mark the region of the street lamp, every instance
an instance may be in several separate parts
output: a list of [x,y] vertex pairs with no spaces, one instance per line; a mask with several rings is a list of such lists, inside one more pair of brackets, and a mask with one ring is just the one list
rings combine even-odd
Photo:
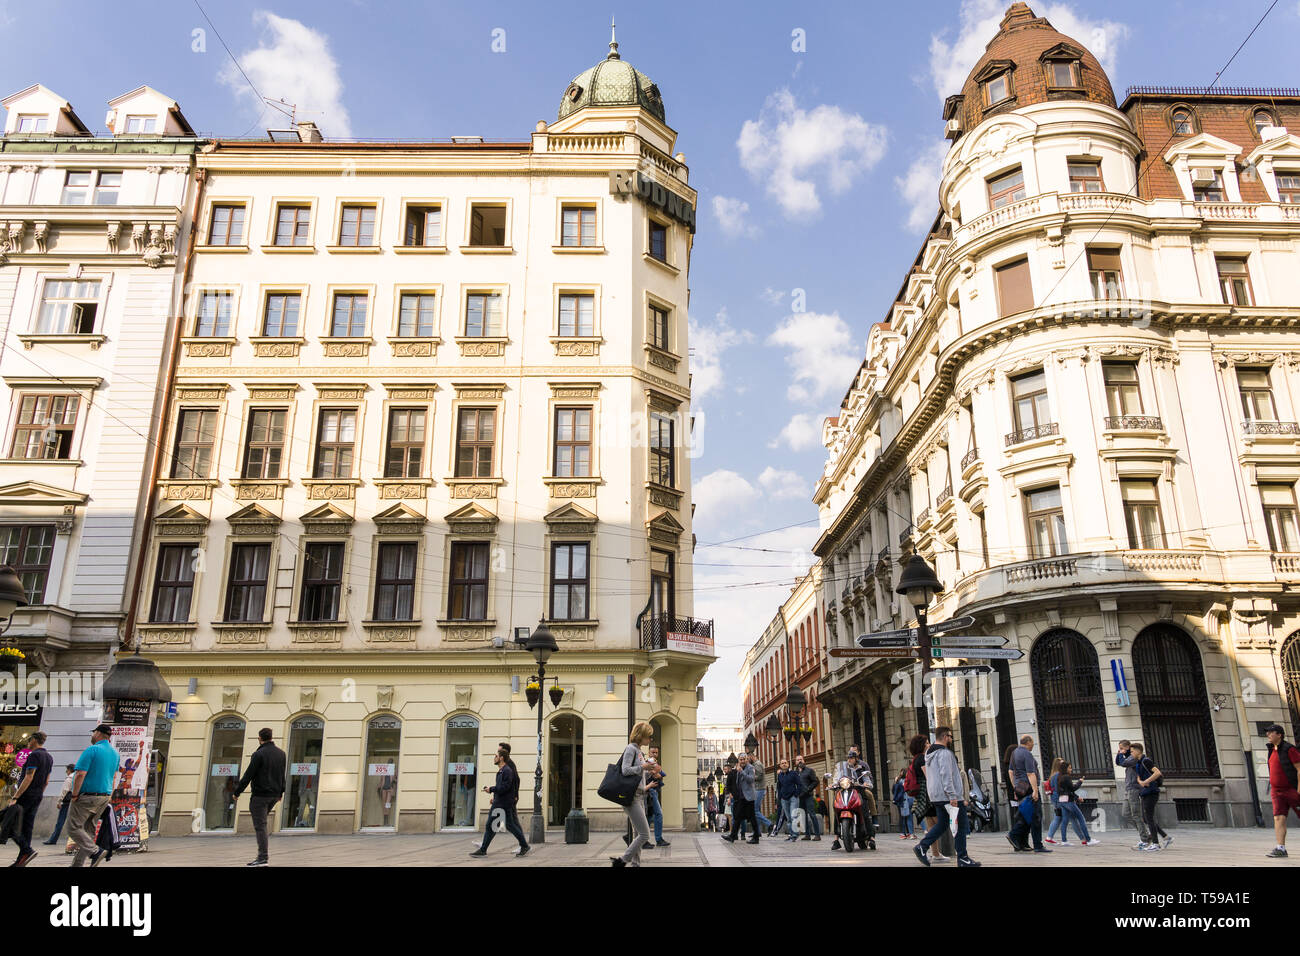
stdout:
[[792,683],[787,692],[785,704],[791,718],[792,729],[787,739],[793,741],[791,755],[793,756],[794,745],[798,743],[799,733],[799,719],[806,706],[806,695],[800,686],[796,683]]
[[774,711],[770,716],[765,725],[765,732],[770,742],[775,743],[777,739],[782,733],[782,725],[779,718]]
[[21,579],[13,567],[9,565],[2,565],[0,569],[0,619],[4,620],[0,627],[0,633],[6,631],[12,622],[13,614],[20,608],[28,606],[29,602]]
[[895,591],[905,596],[914,609],[918,626],[918,650],[921,656],[922,672],[922,687],[925,688],[931,669],[931,655],[927,618],[927,608],[933,596],[943,592],[944,588],[933,569],[920,554],[913,553],[907,562]]
[[[535,772],[534,807],[530,825],[530,842],[534,844],[545,842],[545,827],[542,809],[542,795],[543,719],[544,705],[539,694],[537,712],[537,754]],[[543,620],[529,637],[523,648],[534,656],[538,670],[535,679],[540,691],[545,685],[545,666],[551,655],[557,651],[558,647],[552,633]],[[559,678],[552,678],[557,684]]]

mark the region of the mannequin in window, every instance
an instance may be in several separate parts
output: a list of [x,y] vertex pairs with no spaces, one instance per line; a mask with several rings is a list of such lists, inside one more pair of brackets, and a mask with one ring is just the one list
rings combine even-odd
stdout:
[[382,776],[378,788],[380,797],[382,802],[383,826],[388,827],[390,823],[390,816],[397,785],[397,777],[395,771],[395,765],[391,765],[394,772]]

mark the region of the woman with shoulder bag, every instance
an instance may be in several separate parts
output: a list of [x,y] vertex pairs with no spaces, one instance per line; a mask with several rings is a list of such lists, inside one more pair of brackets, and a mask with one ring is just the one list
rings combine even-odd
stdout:
[[1068,829],[1072,824],[1084,846],[1094,845],[1100,842],[1091,837],[1081,807],[1079,806],[1077,793],[1083,781],[1083,776],[1074,774],[1072,764],[1068,761],[1063,760],[1058,772],[1055,787],[1055,802],[1062,816],[1062,836],[1061,845],[1068,845]]
[[620,759],[620,770],[624,776],[640,775],[640,781],[631,804],[625,808],[633,834],[632,839],[624,853],[620,856],[610,858],[613,866],[618,869],[626,866],[639,867],[642,845],[649,843],[653,845],[653,837],[646,815],[646,769],[655,765],[646,761],[640,749],[653,738],[653,728],[648,722],[640,721],[635,724],[629,736],[629,742]]

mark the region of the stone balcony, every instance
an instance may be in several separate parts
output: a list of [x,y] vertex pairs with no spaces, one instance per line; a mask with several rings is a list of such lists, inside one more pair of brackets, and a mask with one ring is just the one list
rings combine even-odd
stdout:
[[1164,428],[1162,419],[1156,416],[1132,415],[1122,415],[1120,416],[1108,416],[1103,419],[1103,426],[1106,431],[1113,431],[1162,432]]

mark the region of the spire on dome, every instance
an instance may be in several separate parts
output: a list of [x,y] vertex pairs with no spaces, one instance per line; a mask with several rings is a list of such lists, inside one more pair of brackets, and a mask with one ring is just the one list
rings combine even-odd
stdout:
[[617,60],[621,58],[618,49],[618,44],[616,40],[615,29],[615,22],[613,17],[611,17],[611,39],[609,45],[609,52],[606,58]]

